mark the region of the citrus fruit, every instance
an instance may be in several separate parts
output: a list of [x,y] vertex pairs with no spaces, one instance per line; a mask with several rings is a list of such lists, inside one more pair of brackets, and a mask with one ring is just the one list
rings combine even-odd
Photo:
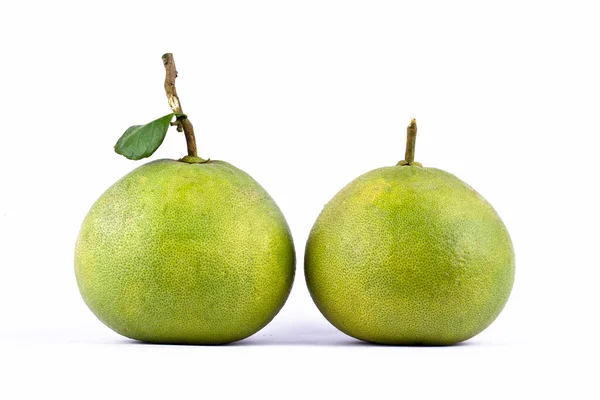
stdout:
[[124,336],[150,342],[175,343],[225,343],[245,338],[265,326],[282,307],[290,291],[293,279],[295,259],[291,235],[283,215],[264,189],[246,173],[222,161],[193,164],[170,160],[159,160],[139,167],[109,188],[93,206],[84,221],[76,244],[75,261],[76,276],[82,296],[90,308],[103,323]]
[[493,322],[507,302],[513,284],[515,263],[513,248],[508,232],[499,216],[485,199],[469,186],[453,175],[438,169],[423,167],[413,159],[416,124],[413,119],[410,126],[406,160],[395,166],[376,169],[361,176],[342,189],[324,208],[313,227],[306,246],[305,275],[310,294],[321,312],[333,325],[350,336],[367,341],[386,344],[421,344],[440,345],[453,344],[473,337]]
[[98,318],[115,331],[130,338],[157,343],[220,344],[244,339],[265,326],[280,310],[290,293],[295,271],[295,253],[290,231],[284,217],[274,201],[262,187],[246,173],[226,162],[198,158],[193,128],[187,116],[183,113],[174,85],[176,74],[172,53],[163,56],[166,73],[165,89],[173,112],[145,125],[135,125],[126,130],[115,146],[115,152],[136,160],[150,156],[161,144],[169,127],[176,124],[185,134],[189,154],[178,161],[164,159],[148,163],[132,171],[107,190],[94,204],[82,223],[75,250],[75,271],[78,285],[84,301]]

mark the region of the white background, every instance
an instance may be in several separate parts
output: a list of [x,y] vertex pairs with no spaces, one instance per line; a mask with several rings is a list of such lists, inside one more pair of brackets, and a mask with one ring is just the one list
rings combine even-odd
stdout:
[[[600,12],[595,1],[410,2],[388,1],[226,1],[56,2],[2,1],[0,8],[0,110],[2,117],[0,153],[0,399],[185,398],[485,398],[528,397],[597,398],[598,355],[599,207],[597,162],[600,142]],[[163,89],[164,71],[160,55],[173,51],[179,73],[177,84],[184,110],[195,125],[200,156],[225,160],[248,172],[265,187],[283,210],[294,236],[298,257],[297,274],[290,300],[269,326],[245,341],[222,347],[159,346],[135,343],[112,332],[96,319],[79,297],[73,270],[73,249],[80,224],[93,202],[115,181],[140,164],[114,154],[113,145],[127,126],[146,122],[170,112]],[[337,331],[321,316],[308,295],[303,278],[303,251],[310,228],[325,203],[344,185],[362,173],[403,159],[405,128],[412,116],[419,121],[416,160],[454,173],[482,193],[500,213],[512,236],[518,261],[514,291],[503,313],[485,332],[459,346],[436,348],[374,346],[360,343]],[[173,130],[152,159],[184,156],[184,137]]]

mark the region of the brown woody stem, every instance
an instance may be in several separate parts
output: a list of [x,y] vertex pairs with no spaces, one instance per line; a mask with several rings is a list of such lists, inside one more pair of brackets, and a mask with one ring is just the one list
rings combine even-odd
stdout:
[[405,155],[405,160],[408,165],[414,164],[414,158],[416,141],[417,129],[416,120],[413,118],[407,128],[407,137]]
[[[166,71],[166,76],[164,86],[167,96],[169,104],[173,112],[179,114],[184,114],[176,91],[175,82],[177,75],[176,67],[172,53],[167,53],[162,56],[163,63]],[[188,156],[193,157],[198,157],[195,137],[192,124],[186,116],[178,116],[175,124],[177,125],[179,131],[183,130],[187,144]]]

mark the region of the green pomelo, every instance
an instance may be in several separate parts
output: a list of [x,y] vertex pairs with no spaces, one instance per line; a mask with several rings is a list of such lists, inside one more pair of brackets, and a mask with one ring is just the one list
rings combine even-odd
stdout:
[[427,344],[436,345],[453,344],[470,338],[482,331],[496,319],[507,301],[513,285],[515,265],[512,243],[504,224],[489,203],[469,186],[454,176],[441,170],[410,165],[398,165],[374,170],[359,177],[344,188],[327,204],[315,223],[307,243],[305,261],[305,274],[309,290],[319,309],[332,324],[350,336],[367,341],[388,344]]
[[87,305],[103,323],[122,335],[143,341],[161,343],[217,344],[240,340],[253,334],[266,325],[284,305],[292,286],[295,267],[295,255],[291,234],[282,213],[267,192],[246,173],[225,162],[215,161],[193,164],[170,160],[158,160],[141,166],[117,182],[103,194],[93,206],[83,222],[75,249],[75,271],[80,291]]

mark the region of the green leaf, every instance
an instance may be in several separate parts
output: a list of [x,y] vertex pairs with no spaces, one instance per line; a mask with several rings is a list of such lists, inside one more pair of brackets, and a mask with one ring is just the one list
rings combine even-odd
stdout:
[[153,154],[162,143],[166,135],[166,133],[175,114],[171,113],[144,125],[135,125],[128,128],[118,140],[114,147],[116,152],[131,160],[137,160],[148,157]]

